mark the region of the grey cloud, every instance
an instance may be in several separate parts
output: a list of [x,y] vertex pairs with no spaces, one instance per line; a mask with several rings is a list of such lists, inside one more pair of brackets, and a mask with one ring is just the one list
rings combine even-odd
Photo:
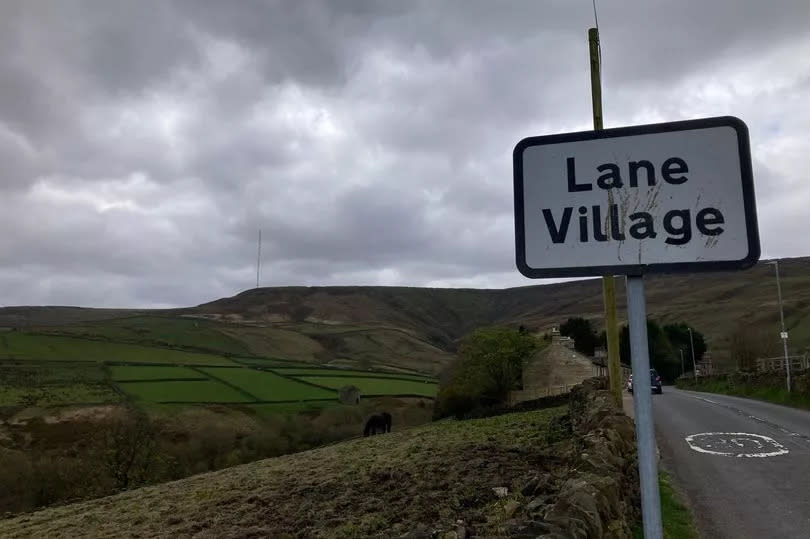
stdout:
[[[504,287],[528,283],[514,270],[511,149],[524,136],[589,128],[591,121],[586,32],[593,20],[589,2],[500,2],[249,1],[237,2],[9,2],[2,6],[0,75],[6,90],[0,94],[0,227],[13,232],[0,237],[0,290],[8,303],[73,303],[109,306],[189,305],[237,292],[254,284],[256,232],[264,231],[263,284],[378,284]],[[800,53],[810,45],[807,2],[786,0],[772,4],[723,2],[600,4],[607,125],[617,125],[721,114],[741,115],[751,127],[763,244],[769,256],[808,254],[802,232],[810,223],[795,202],[800,193],[810,116],[803,109],[810,75]]]

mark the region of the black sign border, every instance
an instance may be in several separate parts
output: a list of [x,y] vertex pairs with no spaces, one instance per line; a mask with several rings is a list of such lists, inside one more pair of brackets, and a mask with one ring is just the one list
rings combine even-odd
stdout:
[[[709,118],[608,129],[597,131],[585,131],[524,138],[515,147],[513,154],[515,228],[516,261],[519,272],[529,278],[582,277],[608,275],[641,275],[649,273],[673,273],[742,270],[754,266],[759,259],[761,253],[752,170],[748,127],[741,119],[730,116]],[[526,264],[523,180],[523,152],[529,147],[580,141],[712,128],[731,127],[736,131],[738,143],[745,218],[747,230],[748,254],[740,260],[618,265],[579,267],[533,268]]]

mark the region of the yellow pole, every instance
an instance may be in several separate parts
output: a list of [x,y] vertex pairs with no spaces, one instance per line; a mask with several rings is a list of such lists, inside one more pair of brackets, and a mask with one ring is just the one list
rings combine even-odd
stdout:
[[[605,323],[607,342],[608,372],[610,384],[610,389],[618,406],[622,407],[622,385],[619,352],[619,339],[617,321],[615,286],[615,279],[613,275],[603,276],[603,295],[605,314]],[[589,42],[593,118],[594,130],[603,130],[603,118],[601,92],[601,69],[598,28],[592,28],[588,30]],[[612,233],[607,229],[608,234]]]

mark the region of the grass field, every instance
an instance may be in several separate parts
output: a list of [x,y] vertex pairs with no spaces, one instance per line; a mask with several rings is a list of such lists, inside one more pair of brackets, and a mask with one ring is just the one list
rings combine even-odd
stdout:
[[9,386],[30,387],[53,384],[92,383],[104,382],[105,377],[104,368],[100,365],[77,363],[47,362],[9,362],[3,363],[0,359],[0,386],[9,387]]
[[200,369],[208,374],[225,381],[255,396],[258,400],[267,401],[310,400],[336,398],[336,392],[331,390],[318,388],[279,376],[273,373],[243,368],[219,368],[217,369]]
[[435,379],[425,376],[407,374],[343,369],[303,368],[273,368],[274,371],[285,376],[325,376],[334,377],[345,376],[404,379],[436,383]]
[[198,372],[185,367],[165,366],[109,366],[111,377],[114,381],[140,380],[185,379],[194,378],[203,379],[207,378]]
[[124,343],[98,341],[62,336],[40,335],[21,332],[0,334],[0,358],[99,362],[127,362],[214,365],[234,365],[231,361],[221,356],[202,353],[196,353]]
[[162,381],[121,383],[119,387],[128,394],[140,400],[155,402],[208,402],[212,403],[227,402],[252,402],[249,398],[240,392],[224,384],[210,380],[204,381]]
[[437,372],[452,359],[450,354],[406,332],[388,329],[371,329],[360,331],[333,332],[328,334],[310,335],[324,345],[334,357],[350,359],[354,367],[371,367],[386,362],[420,372]]
[[73,404],[100,403],[113,403],[121,400],[121,396],[110,387],[102,384],[72,384],[70,385],[51,385],[40,387],[12,387],[0,386],[0,406],[16,406],[20,405],[35,406],[55,406]]
[[[146,405],[167,402],[194,403],[236,403],[290,401],[320,401],[323,406],[336,400],[336,390],[346,385],[357,385],[365,395],[413,395],[433,397],[436,391],[435,379],[420,375],[350,369],[340,370],[300,361],[301,357],[314,358],[325,353],[321,343],[291,331],[220,324],[216,322],[175,317],[142,315],[94,322],[0,333],[0,382],[3,388],[0,405],[34,405],[41,406],[96,402],[114,402],[121,399],[110,380],[123,392]],[[302,347],[291,359],[247,357],[254,350],[237,339],[245,335],[261,348],[290,351],[298,345]],[[396,346],[395,341],[376,341],[381,337],[367,334],[368,328],[345,332],[349,342],[358,339],[370,347],[361,351],[365,356],[377,346]],[[190,347],[221,350],[223,355],[170,347]],[[245,367],[278,369],[278,374]],[[402,338],[401,332],[388,330],[390,334]],[[355,364],[368,364],[368,359],[360,359]]]
[[560,464],[548,457],[550,421],[566,412],[565,407],[475,420],[440,422],[261,461],[164,484],[147,487],[96,500],[62,506],[0,520],[0,537],[107,537],[121,535],[121,531],[137,537],[182,537],[203,534],[212,537],[400,537],[412,530],[423,530],[417,536],[430,536],[430,531],[455,529],[458,518],[475,528],[477,536],[502,538],[503,502],[492,491],[493,486],[508,486],[510,493],[518,490],[532,474],[557,472]]
[[39,328],[38,331],[55,334],[107,339],[122,342],[135,342],[155,346],[188,347],[231,354],[247,354],[250,350],[242,343],[218,330],[219,325],[211,321],[173,316],[136,316],[102,321],[89,324],[71,325]]
[[250,354],[269,357],[282,357],[304,362],[318,362],[324,351],[323,347],[316,341],[304,334],[285,329],[243,326],[234,325],[222,328],[224,334],[244,343]]
[[289,360],[273,358],[264,358],[242,357],[233,356],[233,360],[238,363],[260,367],[274,368],[312,368],[310,364],[303,363]]
[[359,388],[363,395],[414,395],[432,397],[436,396],[437,388],[436,383],[428,383],[416,381],[381,378],[359,378],[312,376],[298,376],[299,379],[318,385],[338,389],[346,385],[353,385]]

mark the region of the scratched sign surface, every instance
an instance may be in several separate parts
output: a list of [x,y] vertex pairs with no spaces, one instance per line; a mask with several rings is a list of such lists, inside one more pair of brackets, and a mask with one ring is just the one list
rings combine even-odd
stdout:
[[732,116],[699,120],[528,138],[517,144],[514,153],[515,219],[517,266],[527,277],[547,277],[738,269],[750,267],[759,259],[760,251],[747,127]]

